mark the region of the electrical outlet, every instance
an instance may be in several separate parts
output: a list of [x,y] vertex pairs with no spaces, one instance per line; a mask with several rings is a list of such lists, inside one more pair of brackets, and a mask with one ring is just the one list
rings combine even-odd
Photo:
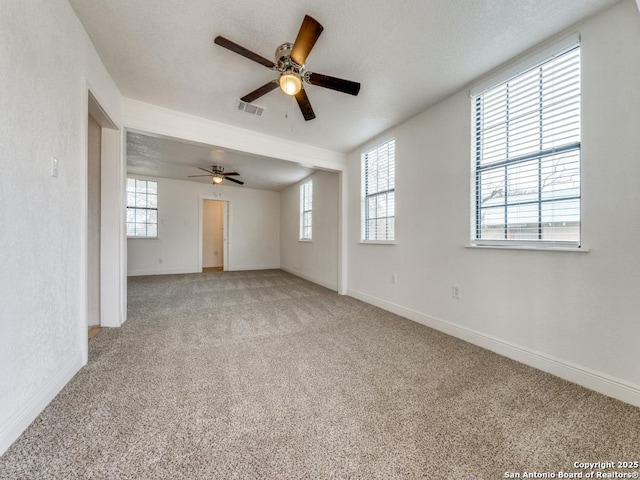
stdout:
[[460,299],[461,297],[461,289],[459,285],[452,285],[452,298],[456,299]]
[[163,263],[163,259],[161,258],[158,259],[159,264],[162,264]]
[[393,284],[397,284],[397,275],[398,274],[394,273],[392,275],[391,281]]

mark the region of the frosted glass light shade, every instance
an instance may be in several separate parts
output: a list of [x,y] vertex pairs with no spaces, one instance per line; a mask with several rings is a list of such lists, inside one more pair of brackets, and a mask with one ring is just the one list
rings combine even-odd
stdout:
[[279,78],[279,85],[283,92],[288,95],[293,96],[297,94],[302,88],[302,83],[301,78],[297,76],[292,74],[282,74]]

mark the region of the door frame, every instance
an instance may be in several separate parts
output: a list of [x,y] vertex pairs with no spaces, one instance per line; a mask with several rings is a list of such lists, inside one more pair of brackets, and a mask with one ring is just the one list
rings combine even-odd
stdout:
[[82,351],[83,364],[88,363],[88,337],[87,333],[88,301],[88,176],[88,116],[91,115],[101,127],[101,162],[100,241],[100,327],[119,327],[126,319],[126,246],[124,234],[124,208],[125,162],[123,130],[112,118],[104,108],[105,103],[100,100],[99,89],[94,89],[87,78],[83,77],[83,84],[81,89],[82,109],[80,140],[82,160],[80,169],[82,189],[80,225],[82,232],[80,257],[81,261],[80,283],[81,289],[79,301],[82,318],[78,325],[78,334]]
[[210,196],[200,195],[199,198],[198,209],[199,213],[198,236],[198,272],[202,272],[203,264],[203,245],[204,223],[204,202],[209,200],[222,202],[223,208],[223,271],[230,271],[229,226],[229,200],[225,200],[217,196]]

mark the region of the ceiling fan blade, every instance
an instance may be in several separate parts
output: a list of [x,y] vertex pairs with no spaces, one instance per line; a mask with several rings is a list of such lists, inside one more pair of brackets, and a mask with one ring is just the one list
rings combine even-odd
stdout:
[[278,84],[276,80],[274,80],[260,87],[241,98],[242,102],[251,103],[262,96],[268,93],[277,88],[278,88]]
[[211,171],[201,167],[196,167],[199,169],[206,172],[211,175],[214,175],[215,173]]
[[233,178],[226,178],[225,176],[225,180],[228,180],[238,184],[243,185],[244,183],[243,181],[237,180]]
[[202,177],[213,176],[210,174],[208,175],[196,175],[188,176],[188,178],[198,177]]
[[262,65],[268,68],[272,68],[276,65],[271,61],[229,40],[221,36],[217,36],[214,40],[214,43],[245,57]]
[[290,57],[297,65],[302,66],[305,64],[306,59],[319,37],[323,30],[323,26],[313,18],[306,14],[293,46]]
[[320,86],[326,88],[332,89],[340,92],[356,96],[360,90],[360,83],[342,79],[326,75],[309,72],[305,77],[312,85]]
[[237,172],[231,172],[227,173],[223,173],[223,176],[234,176],[241,175]]
[[309,100],[304,89],[301,89],[295,96],[299,107],[306,121],[314,119],[315,115]]

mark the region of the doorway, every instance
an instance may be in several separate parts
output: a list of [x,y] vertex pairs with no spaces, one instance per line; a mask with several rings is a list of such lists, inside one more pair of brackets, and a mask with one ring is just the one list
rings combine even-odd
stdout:
[[201,235],[201,272],[224,271],[228,270],[229,258],[227,237],[228,207],[228,203],[222,200],[202,199],[201,218],[202,222]]
[[103,140],[105,131],[111,130],[116,131],[116,127],[99,105],[93,95],[89,91],[88,96],[87,136],[87,218],[86,283],[87,300],[86,307],[86,326],[89,331],[89,338],[95,335],[103,322],[102,313],[103,309],[102,294],[104,272],[102,266],[102,253],[103,249],[102,238],[104,233],[103,202],[104,191],[103,186],[103,153],[105,144]]
[[100,325],[100,245],[101,223],[101,138],[102,128],[96,119],[89,113],[88,119],[87,186],[87,302],[87,325],[89,329]]

